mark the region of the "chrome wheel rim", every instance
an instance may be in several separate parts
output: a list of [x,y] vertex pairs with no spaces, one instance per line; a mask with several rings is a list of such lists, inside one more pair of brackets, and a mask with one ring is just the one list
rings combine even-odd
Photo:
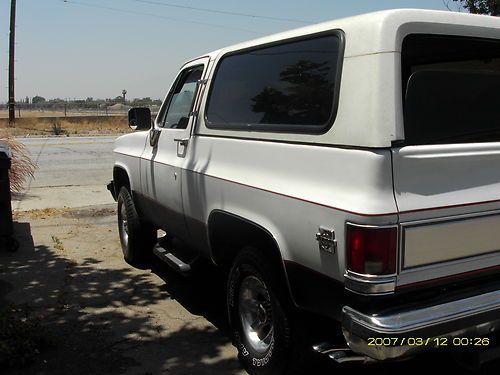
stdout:
[[239,290],[238,311],[243,333],[249,346],[255,351],[261,354],[267,352],[273,342],[274,336],[274,325],[270,298],[270,294],[265,285],[261,280],[254,276],[248,276],[243,279]]
[[120,226],[120,238],[122,243],[126,248],[128,245],[129,235],[127,218],[126,209],[124,204],[122,204],[120,210],[119,224]]

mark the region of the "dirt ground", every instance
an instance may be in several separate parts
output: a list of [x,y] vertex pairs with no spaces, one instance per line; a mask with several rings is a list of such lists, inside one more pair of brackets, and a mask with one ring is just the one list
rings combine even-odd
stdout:
[[[32,364],[23,367],[1,368],[0,373],[4,375],[77,375],[122,374],[129,375],[184,374],[203,375],[207,374],[230,375],[245,375],[236,358],[236,350],[230,343],[225,303],[225,276],[208,265],[200,266],[193,276],[187,278],[178,275],[158,260],[152,262],[151,268],[139,270],[127,265],[122,258],[116,227],[116,217],[114,204],[84,208],[33,210],[15,214],[15,236],[21,243],[20,249],[13,253],[0,251],[0,306],[29,306],[40,319],[47,344],[39,348]],[[381,364],[360,368],[361,365],[338,365],[322,357],[311,361],[308,374],[320,375],[361,370],[379,373],[400,375],[408,371],[446,373],[470,373],[457,365],[448,356],[434,355],[394,364]],[[497,374],[498,360],[471,374]],[[303,324],[309,327],[313,321],[306,319]]]
[[225,309],[224,279],[207,268],[202,270],[196,277],[188,279],[178,275],[161,264],[153,262],[151,269],[141,270],[132,268],[123,261],[116,231],[116,219],[114,205],[80,209],[34,211],[16,214],[15,232],[22,245],[16,253],[0,252],[0,306],[12,303],[18,305],[27,304],[43,317],[42,323],[52,344],[42,349],[32,366],[12,369],[2,374],[159,374],[165,373],[186,374],[243,374],[236,358],[236,351],[228,339]]

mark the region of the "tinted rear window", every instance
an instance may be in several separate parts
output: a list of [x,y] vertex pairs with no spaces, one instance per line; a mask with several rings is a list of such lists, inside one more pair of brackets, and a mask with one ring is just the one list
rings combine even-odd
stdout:
[[486,142],[500,141],[500,41],[496,40],[426,35],[410,36],[405,39],[402,52],[403,72],[405,136],[405,143],[414,145],[431,144]]
[[338,74],[340,39],[336,33],[311,39],[294,41],[259,49],[255,49],[227,56],[219,64],[211,90],[206,114],[207,126],[230,129],[253,129],[266,131],[316,132],[324,130],[331,123],[335,107],[335,94],[338,83]]

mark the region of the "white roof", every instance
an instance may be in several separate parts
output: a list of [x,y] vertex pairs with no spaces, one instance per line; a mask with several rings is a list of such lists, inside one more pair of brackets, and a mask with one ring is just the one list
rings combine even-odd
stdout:
[[445,24],[457,30],[457,34],[463,35],[459,30],[461,26],[466,26],[483,28],[491,28],[491,35],[480,34],[484,37],[500,38],[500,19],[497,17],[454,12],[416,9],[396,9],[370,13],[329,21],[275,34],[233,45],[205,54],[212,57],[229,52],[271,42],[334,29],[343,30],[349,37],[344,56],[348,57],[368,54],[398,51],[399,47],[396,36],[404,25],[419,23]]
[[[341,145],[353,145],[369,147],[390,147],[392,141],[404,139],[402,103],[402,87],[400,77],[396,74],[400,69],[400,54],[404,37],[414,34],[453,35],[483,38],[500,39],[500,18],[447,11],[402,9],[383,11],[326,22],[276,34],[227,47],[203,56],[209,56],[213,59],[219,59],[226,53],[281,40],[337,29],[345,33],[344,61],[342,67],[341,90],[338,103],[338,111],[333,125],[325,134],[282,134],[270,132],[252,132],[252,136],[261,139],[270,139]],[[201,134],[227,135],[237,137],[242,136],[240,131],[210,129],[202,124],[199,130]]]

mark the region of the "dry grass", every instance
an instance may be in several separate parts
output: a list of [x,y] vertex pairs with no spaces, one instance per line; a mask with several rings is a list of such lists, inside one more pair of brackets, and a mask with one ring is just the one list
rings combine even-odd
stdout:
[[25,211],[17,211],[13,212],[13,217],[15,220],[22,219],[43,219],[54,216],[62,216],[71,210],[68,208],[47,208],[45,209],[36,209]]
[[54,246],[55,249],[61,252],[64,252],[65,250],[65,248],[61,240],[56,236],[52,236],[52,239]]
[[[65,117],[64,111],[38,110],[21,110],[21,118],[36,118],[57,117]],[[97,112],[92,113],[92,112],[67,111],[66,116],[96,116]],[[0,119],[6,119],[10,116],[8,110],[0,110]],[[16,119],[20,117],[17,109],[15,113]],[[98,113],[103,115],[106,113],[102,110]]]
[[10,148],[12,154],[11,163],[11,167],[9,171],[9,175],[11,191],[19,193],[23,191],[25,185],[28,179],[34,177],[34,173],[37,168],[36,164],[33,161],[30,153],[26,146],[11,136],[0,134],[0,142],[6,143]]
[[15,125],[10,127],[6,119],[0,119],[0,132],[5,132],[11,136],[44,135],[90,135],[113,134],[122,134],[130,131],[127,122],[126,116],[78,116],[80,117],[54,118],[25,118],[17,119]]
[[55,208],[35,209],[24,211],[14,211],[13,216],[15,220],[24,219],[45,219],[51,217],[69,217],[73,218],[92,217],[100,217],[114,215],[116,214],[116,209],[107,207],[103,208],[72,208],[67,207],[63,208]]

